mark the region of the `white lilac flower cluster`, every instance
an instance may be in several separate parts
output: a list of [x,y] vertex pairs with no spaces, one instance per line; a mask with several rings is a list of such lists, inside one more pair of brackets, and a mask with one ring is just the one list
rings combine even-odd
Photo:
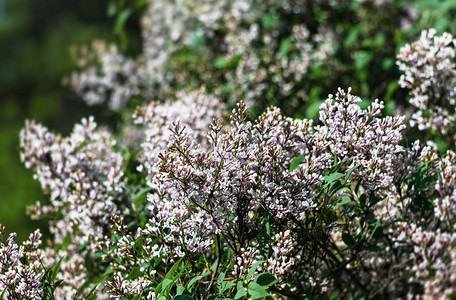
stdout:
[[456,125],[456,73],[455,50],[456,41],[451,34],[447,33],[438,36],[435,29],[431,29],[427,31],[423,31],[419,40],[413,43],[405,45],[400,51],[397,63],[400,70],[404,72],[401,76],[399,83],[401,87],[409,89],[411,96],[410,103],[418,110],[412,114],[410,122],[412,126],[417,126],[419,130],[431,129],[445,134]]
[[83,98],[87,104],[92,105],[103,103],[106,99],[110,99],[109,104],[111,109],[116,110],[126,106],[131,96],[141,93],[144,82],[144,76],[141,72],[143,71],[134,60],[129,59],[119,52],[116,46],[107,44],[101,41],[95,41],[90,48],[84,47],[76,51],[75,56],[77,57],[78,67],[84,69],[85,73],[72,73],[71,82],[75,92]]
[[203,141],[206,134],[208,124],[214,119],[218,119],[222,118],[225,108],[225,106],[213,97],[206,94],[204,89],[187,94],[180,92],[177,101],[162,103],[155,101],[143,107],[138,108],[133,117],[133,123],[143,126],[144,138],[141,144],[142,152],[140,159],[141,163],[139,171],[144,173],[147,179],[147,184],[153,187],[153,181],[158,172],[157,164],[159,160],[158,155],[167,148],[171,140],[172,133],[167,126],[178,119],[182,125],[187,127],[191,132],[192,136],[199,141]]
[[[441,158],[430,149],[423,149],[422,159],[433,164],[432,173],[438,178],[431,189],[435,194],[434,198],[430,193],[425,196],[432,200],[429,212],[432,218],[419,217],[411,222],[402,221],[407,215],[407,211],[396,212],[395,221],[400,220],[392,231],[392,237],[395,249],[408,249],[400,258],[400,262],[408,271],[413,272],[413,276],[408,279],[410,283],[421,284],[423,288],[423,297],[427,299],[446,299],[455,293],[456,274],[454,273],[456,262],[455,248],[456,237],[454,230],[456,195],[455,177],[456,171],[456,156],[453,151],[449,151]],[[409,292],[409,298],[413,298],[413,292]]]
[[[19,246],[14,240],[17,234],[10,234],[5,243],[0,239],[0,290],[3,295],[4,299],[43,299],[44,293],[42,285],[42,280],[45,274],[45,272],[42,266],[43,251],[39,249],[41,243],[41,234],[39,230],[36,230],[23,245]],[[0,224],[0,238],[5,234],[5,228]]]
[[57,251],[51,248],[47,251],[48,255],[43,259],[47,265],[55,265],[61,256],[66,258],[61,264],[64,271],[62,276],[67,284],[59,287],[57,294],[64,298],[70,298],[74,297],[80,284],[87,278],[83,270],[86,253],[81,252],[81,247],[90,252],[97,248],[97,244],[102,241],[107,230],[110,217],[122,208],[115,203],[123,196],[125,185],[123,174],[123,157],[113,149],[115,144],[108,131],[98,130],[93,118],[89,118],[76,125],[70,136],[66,138],[53,134],[46,128],[29,120],[21,133],[21,158],[27,167],[34,170],[36,179],[40,182],[43,189],[49,196],[49,205],[43,205],[38,202],[35,207],[31,208],[32,218],[40,218],[46,216],[53,216],[58,218],[50,222],[50,230],[54,237],[53,245],[69,245]]

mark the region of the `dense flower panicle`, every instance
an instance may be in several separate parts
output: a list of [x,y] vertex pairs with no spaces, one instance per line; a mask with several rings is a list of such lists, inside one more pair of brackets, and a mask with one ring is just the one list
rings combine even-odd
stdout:
[[56,253],[51,249],[46,254],[45,261],[54,264],[62,257],[66,257],[61,266],[65,283],[58,288],[58,295],[62,294],[62,298],[72,298],[81,284],[86,279],[83,265],[85,254],[80,253],[80,247],[84,245],[89,249],[95,249],[98,242],[102,241],[105,231],[108,227],[110,216],[120,210],[115,201],[123,195],[125,184],[122,168],[123,159],[121,155],[113,150],[114,144],[108,132],[96,129],[96,122],[91,118],[82,120],[81,124],[76,125],[68,138],[63,138],[52,133],[42,126],[33,122],[27,122],[25,128],[21,133],[21,157],[27,166],[35,171],[35,178],[40,181],[42,188],[50,195],[50,205],[42,206],[39,202],[31,211],[36,218],[49,214],[61,214],[61,218],[50,222],[50,231],[54,236],[54,244],[61,244],[69,238],[71,242],[67,249],[63,249]]
[[400,70],[404,72],[400,79],[399,83],[401,87],[409,89],[411,96],[410,103],[418,109],[412,116],[410,122],[412,126],[417,126],[419,130],[431,129],[446,134],[450,128],[454,128],[456,124],[456,72],[455,51],[456,41],[451,34],[445,33],[437,36],[435,28],[422,32],[419,40],[411,44],[407,44],[401,49],[397,63]]
[[393,167],[397,154],[404,150],[398,145],[402,138],[401,131],[406,127],[403,123],[404,117],[387,117],[381,118],[381,109],[385,106],[376,99],[367,110],[363,110],[356,104],[362,100],[350,94],[350,88],[347,93],[340,89],[335,98],[331,95],[320,108],[320,121],[323,125],[315,127],[317,137],[326,142],[326,150],[332,156],[336,156],[340,162],[347,162],[347,170],[359,164],[353,173],[354,182],[361,179],[366,190],[373,190],[387,188],[391,183],[395,173]]
[[[116,210],[114,202],[115,197],[122,194],[124,185],[122,167],[122,156],[112,150],[114,145],[108,132],[96,130],[96,123],[91,119],[83,119],[81,124],[76,125],[71,135],[67,138],[62,138],[51,133],[45,128],[32,122],[27,122],[26,127],[21,133],[21,157],[27,166],[34,169],[36,179],[40,181],[43,189],[50,194],[51,205],[42,207],[38,205],[35,211],[37,218],[42,214],[55,213],[63,210],[64,219],[58,221],[51,229],[55,235],[56,242],[61,243],[67,234],[79,236],[81,244],[88,241],[88,236],[100,237],[102,226]],[[76,228],[79,233],[74,233]]]
[[144,126],[144,142],[141,144],[142,152],[140,159],[141,163],[139,171],[144,172],[149,186],[153,185],[154,177],[158,172],[157,164],[159,160],[157,155],[162,151],[166,150],[171,140],[172,134],[168,127],[173,122],[178,120],[184,126],[186,126],[196,140],[203,141],[207,130],[208,124],[214,119],[218,119],[222,118],[225,106],[213,97],[207,95],[203,89],[188,94],[180,93],[178,101],[163,103],[153,102],[144,107],[139,108],[133,117],[135,124]]
[[0,290],[4,295],[4,299],[21,299],[36,300],[43,299],[42,281],[44,274],[44,270],[42,267],[42,262],[43,254],[42,250],[38,249],[41,244],[41,233],[37,229],[21,247],[14,241],[16,234],[14,233],[9,235],[5,244],[0,239]]
[[[322,106],[321,125],[313,126],[311,121],[286,118],[282,116],[278,108],[271,108],[254,123],[247,120],[245,103],[239,103],[231,118],[231,127],[222,130],[220,123],[215,120],[210,124],[208,137],[210,148],[201,147],[186,128],[179,123],[174,123],[171,127],[172,135],[168,150],[160,154],[159,195],[149,194],[149,202],[152,213],[147,233],[166,237],[166,241],[177,243],[183,251],[202,252],[209,250],[212,242],[210,235],[221,234],[229,240],[236,241],[232,248],[243,247],[251,235],[255,235],[260,210],[265,209],[280,223],[291,219],[304,220],[308,212],[316,207],[313,201],[314,191],[333,164],[335,156],[349,168],[359,164],[359,171],[351,174],[351,181],[362,181],[364,188],[379,192],[388,189],[395,175],[393,167],[397,158],[404,150],[397,145],[401,141],[402,117],[381,118],[382,103],[376,102],[365,111],[356,104],[361,100],[340,89],[335,98],[331,95]],[[279,276],[295,264],[291,255],[293,240],[285,226],[278,236],[270,261],[274,263],[273,273]],[[292,157],[304,156],[300,167],[290,172],[288,168]],[[241,257],[239,268],[246,268],[244,261]],[[323,271],[313,270],[317,275]]]
[[[160,218],[164,222],[182,223],[176,229],[180,227],[192,228],[183,224],[190,220],[195,224],[201,223],[199,232],[189,232],[189,236],[197,237],[203,234],[209,235],[220,233],[229,235],[238,233],[241,228],[237,228],[235,224],[252,222],[253,213],[261,206],[268,207],[279,218],[284,218],[289,214],[299,214],[311,207],[309,190],[303,188],[306,184],[310,186],[318,181],[318,178],[304,172],[288,173],[289,154],[296,146],[300,127],[290,119],[283,118],[277,109],[271,109],[255,124],[245,120],[245,105],[241,102],[234,111],[230,129],[223,133],[217,120],[212,122],[208,136],[210,145],[208,151],[197,146],[180,123],[174,124],[172,128],[174,139],[171,143],[168,150],[161,155],[159,180],[161,185],[159,190],[161,195],[171,195],[170,203],[166,205],[172,214],[166,213],[166,217]],[[151,201],[151,209],[155,209],[159,201]],[[163,203],[158,211],[162,216],[165,212]],[[196,221],[191,218],[199,218],[199,214],[202,218]],[[182,219],[185,210],[188,215]],[[298,183],[298,179],[305,179]],[[177,230],[174,234],[179,235]]]
[[132,96],[137,95],[144,90],[144,76],[141,68],[137,61],[128,58],[121,54],[115,45],[108,45],[101,41],[97,41],[93,43],[91,48],[84,47],[79,50],[78,66],[86,71],[81,73],[73,72],[71,79],[71,84],[76,93],[82,97],[88,105],[93,105],[108,102],[110,109],[117,110],[126,106]]
[[290,230],[276,234],[275,239],[276,244],[272,247],[273,253],[267,261],[266,267],[268,272],[280,278],[283,274],[291,271],[292,267],[295,263],[296,258],[290,255],[294,249],[294,243],[297,243],[292,239]]

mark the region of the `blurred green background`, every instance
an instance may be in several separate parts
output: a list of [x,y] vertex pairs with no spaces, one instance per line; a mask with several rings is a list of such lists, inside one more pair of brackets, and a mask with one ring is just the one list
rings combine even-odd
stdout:
[[108,0],[74,0],[70,1],[52,0],[0,0],[0,164],[0,223],[6,226],[8,232],[17,232],[19,240],[23,240],[37,227],[45,229],[44,223],[33,222],[26,215],[26,206],[34,203],[38,200],[46,200],[37,181],[33,179],[32,170],[26,170],[20,160],[18,151],[19,133],[26,119],[33,119],[63,134],[68,134],[75,123],[85,116],[101,114],[100,109],[89,108],[73,93],[62,85],[62,78],[71,74],[75,67],[70,52],[71,45],[85,45],[96,39],[113,40],[113,22],[107,15]]

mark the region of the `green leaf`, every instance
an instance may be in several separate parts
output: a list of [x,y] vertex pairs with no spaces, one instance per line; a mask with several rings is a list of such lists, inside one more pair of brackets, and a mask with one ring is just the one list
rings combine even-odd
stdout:
[[266,29],[277,27],[279,26],[281,21],[280,20],[279,18],[268,14],[266,14],[262,16],[261,20],[262,26]]
[[276,283],[277,281],[277,279],[271,274],[265,272],[260,274],[255,277],[254,282],[255,282],[261,286],[268,287]]
[[86,300],[89,299],[96,299],[96,294],[93,294],[96,289],[98,286],[98,284],[96,284],[96,286],[95,284],[89,292],[86,298]]
[[195,277],[191,279],[187,285],[187,288],[190,289],[191,289],[192,286],[199,280],[203,278],[208,275],[210,274],[208,273],[205,275],[200,275]]
[[89,144],[89,141],[84,141],[82,142],[76,147],[74,151],[75,153],[79,151]]
[[237,284],[237,291],[234,297],[234,299],[239,299],[247,295],[247,294],[246,290],[241,281],[240,280]]
[[183,259],[183,257],[181,257],[170,269],[166,275],[165,278],[169,279],[173,278],[175,272],[180,265]]
[[64,280],[62,279],[60,280],[58,280],[53,283],[53,285],[54,289],[58,287]]
[[247,275],[247,278],[245,279],[249,280],[253,275],[257,269],[259,265],[263,263],[265,261],[259,260],[261,261],[257,261],[250,269]]
[[374,245],[369,245],[367,248],[368,251],[374,252],[378,252],[382,251],[382,248],[378,247],[380,246]]
[[344,198],[340,199],[335,202],[328,207],[332,208],[336,208],[340,206],[344,205],[352,201],[350,200],[352,199],[347,198]]
[[51,273],[50,278],[51,282],[54,282],[60,270],[60,266],[62,261],[64,257],[61,257],[60,259],[53,268]]
[[132,202],[136,209],[147,203],[147,194],[154,189],[150,187],[146,187],[139,191],[135,197]]
[[301,163],[306,161],[306,157],[304,156],[300,156],[293,158],[290,163],[289,172],[291,172],[295,170],[300,168],[300,165]]
[[355,53],[355,65],[358,70],[364,69],[371,60],[372,58],[372,54],[367,51],[359,51]]
[[197,50],[203,45],[206,43],[206,38],[203,33],[197,32],[193,32],[193,33],[190,38],[190,43],[193,49]]
[[359,164],[358,164],[354,166],[348,170],[346,175],[345,176],[345,181],[349,181],[348,180],[353,171],[361,165]]
[[342,233],[342,239],[346,245],[350,248],[354,247],[356,245],[356,241],[355,240],[350,234],[346,233]]
[[130,16],[132,13],[131,9],[126,9],[122,11],[121,11],[118,16],[115,23],[114,32],[118,34],[119,34],[122,32],[123,32],[124,27],[127,20]]
[[3,300],[4,299],[4,295],[6,291],[6,287],[5,287],[1,295],[0,294],[0,299]]
[[171,284],[171,288],[173,284],[173,280],[166,278],[163,280],[162,288],[162,292],[160,293],[162,293],[167,290],[167,289]]
[[235,286],[235,283],[231,281],[223,281],[222,280],[221,287],[220,291],[223,293],[228,290],[234,286]]
[[358,38],[358,37],[360,33],[360,26],[355,26],[350,29],[350,30],[347,37],[345,38],[344,43],[344,47],[347,48],[351,48]]
[[329,184],[343,177],[344,177],[344,175],[340,173],[336,172],[337,173],[333,173],[324,177],[324,182],[327,184]]
[[85,260],[84,264],[88,272],[90,273],[94,271],[94,264],[93,264],[90,251],[87,251],[86,255],[85,256]]
[[292,44],[291,36],[282,40],[280,46],[278,53],[278,58],[281,59],[282,59],[287,56],[291,48]]
[[374,227],[372,231],[372,236],[374,239],[378,239],[382,237],[383,237],[383,228],[378,220],[374,223]]
[[191,295],[189,296],[193,295],[183,286],[177,286],[176,291],[176,295]]
[[266,290],[266,289],[255,282],[250,282],[248,286],[248,293],[251,297],[251,299],[258,299],[270,296],[270,295]]

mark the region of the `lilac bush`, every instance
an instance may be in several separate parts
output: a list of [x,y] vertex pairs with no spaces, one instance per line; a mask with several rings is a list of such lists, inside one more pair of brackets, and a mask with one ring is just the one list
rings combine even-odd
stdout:
[[[448,32],[440,36],[433,30],[424,31],[419,41],[403,46],[396,62],[403,74],[398,84],[410,91],[411,116],[383,116],[384,102],[377,100],[365,103],[348,88],[335,90],[319,107],[319,120],[288,117],[279,107],[271,106],[257,117],[248,109],[272,87],[278,88],[275,95],[304,99],[308,96],[300,88],[306,73],[314,65],[334,63],[333,27],[320,26],[310,29],[303,24],[292,26],[288,40],[276,40],[277,33],[261,15],[270,11],[277,1],[267,4],[239,1],[218,1],[214,8],[203,3],[195,8],[184,1],[151,1],[143,21],[144,53],[136,59],[126,58],[117,48],[94,42],[93,51],[81,49],[79,63],[83,71],[72,75],[72,86],[90,104],[108,102],[109,108],[125,112],[124,126],[118,134],[97,125],[93,117],[82,120],[66,138],[33,121],[27,121],[20,135],[20,156],[26,167],[32,169],[48,200],[29,208],[31,217],[49,219],[50,238],[43,244],[38,230],[20,247],[11,233],[4,241],[5,227],[0,227],[0,299],[188,299],[403,298],[418,299],[453,298],[456,292],[456,257],[454,225],[456,218],[456,164],[454,80],[454,39]],[[184,47],[194,47],[195,42],[212,59],[218,59],[219,71],[213,72],[211,64],[201,61],[198,81],[188,80],[190,70],[166,63]],[[219,44],[198,44],[199,30],[212,37],[224,32]],[[416,126],[424,132],[422,141],[407,142],[407,129]],[[286,1],[279,8],[289,15],[299,8],[298,2]],[[446,153],[438,150],[433,138],[445,139]],[[128,108],[132,97],[145,100],[133,110]],[[389,1],[373,1],[375,6],[388,5]]]

